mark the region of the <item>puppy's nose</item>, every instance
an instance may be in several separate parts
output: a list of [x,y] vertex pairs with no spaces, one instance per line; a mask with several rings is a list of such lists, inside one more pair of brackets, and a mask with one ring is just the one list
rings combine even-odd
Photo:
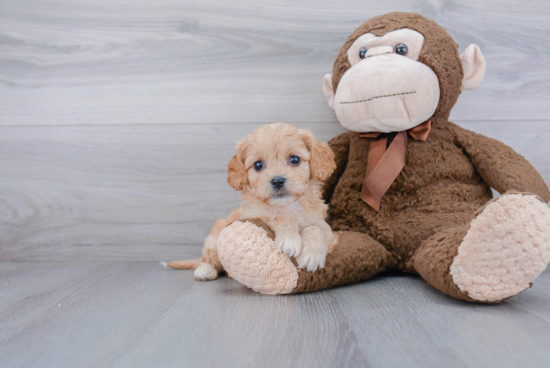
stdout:
[[286,181],[287,180],[283,177],[281,176],[277,176],[272,178],[271,183],[272,187],[278,190],[280,190],[284,185]]

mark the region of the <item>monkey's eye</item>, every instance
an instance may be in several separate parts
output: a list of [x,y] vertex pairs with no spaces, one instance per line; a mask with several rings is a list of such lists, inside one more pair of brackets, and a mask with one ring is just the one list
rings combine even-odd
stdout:
[[259,172],[260,171],[263,169],[264,165],[265,164],[261,161],[258,161],[254,163],[254,167],[255,171]]
[[359,51],[359,55],[360,59],[364,59],[366,57],[367,49],[365,48],[361,48]]
[[290,156],[289,161],[290,164],[294,166],[298,166],[300,164],[301,160],[299,157],[295,156]]
[[406,56],[408,53],[408,49],[406,45],[402,43],[396,45],[394,49],[394,53],[404,56]]

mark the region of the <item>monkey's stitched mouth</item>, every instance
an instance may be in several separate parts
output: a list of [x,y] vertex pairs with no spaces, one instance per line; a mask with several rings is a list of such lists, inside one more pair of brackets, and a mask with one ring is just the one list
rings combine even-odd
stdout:
[[388,97],[392,97],[396,96],[414,94],[418,92],[416,91],[410,91],[412,92],[394,93],[396,94],[382,95],[373,97],[368,99],[356,101],[346,102],[340,102],[340,104],[351,104],[358,103],[367,102],[371,101],[375,99]]

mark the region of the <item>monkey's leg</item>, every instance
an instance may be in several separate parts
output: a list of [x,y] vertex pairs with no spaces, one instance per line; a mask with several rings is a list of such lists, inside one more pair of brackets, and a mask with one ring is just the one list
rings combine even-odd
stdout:
[[233,278],[255,291],[266,294],[290,294],[314,291],[365,280],[396,264],[390,253],[380,244],[368,236],[363,234],[350,232],[338,232],[339,240],[333,251],[327,255],[325,266],[322,270],[311,272],[304,269],[298,270],[295,261],[278,249],[274,241],[274,234],[265,224],[258,220],[254,219],[234,222],[222,231],[218,239],[218,256],[226,272]]
[[495,303],[515,295],[528,288],[534,280],[546,267],[550,259],[550,210],[548,205],[538,200],[535,196],[517,193],[507,193],[490,202],[474,215],[472,221],[464,226],[446,229],[430,237],[415,253],[409,266],[413,268],[430,284],[446,294],[459,299],[476,302]]

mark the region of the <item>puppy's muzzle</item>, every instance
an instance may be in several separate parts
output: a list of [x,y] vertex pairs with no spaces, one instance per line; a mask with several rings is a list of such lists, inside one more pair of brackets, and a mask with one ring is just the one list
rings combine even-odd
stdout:
[[286,180],[284,177],[280,176],[277,176],[272,178],[271,182],[270,182],[272,187],[276,190],[280,190],[285,186]]

